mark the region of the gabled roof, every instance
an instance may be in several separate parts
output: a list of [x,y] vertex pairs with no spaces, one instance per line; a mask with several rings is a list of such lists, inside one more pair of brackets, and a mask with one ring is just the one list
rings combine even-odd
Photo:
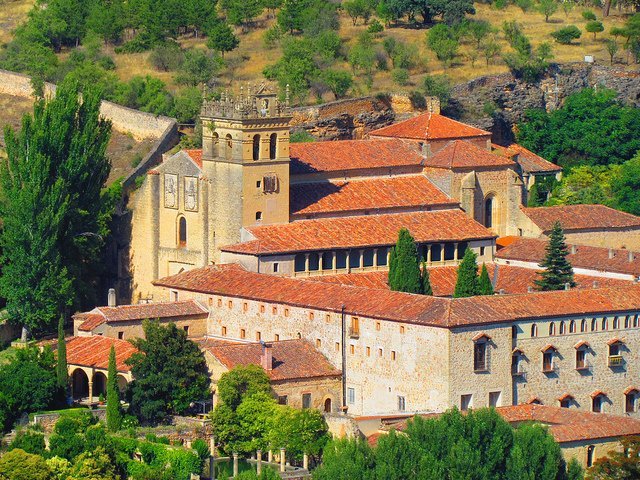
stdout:
[[[265,370],[272,381],[279,381],[341,376],[341,372],[332,366],[325,356],[313,347],[306,339],[296,339],[268,343],[272,349],[272,370]],[[208,346],[206,342],[201,347],[210,353],[228,368],[231,369],[239,365],[253,364],[261,366],[261,357],[263,349],[261,343],[226,343],[218,342]]]
[[521,207],[524,214],[544,232],[550,231],[556,221],[560,223],[565,232],[575,230],[619,229],[640,227],[640,217],[630,214],[602,205],[562,205],[564,206],[540,207]]
[[492,146],[496,153],[510,157],[517,163],[519,164],[523,172],[528,173],[556,173],[563,170],[561,169],[563,168],[541,157],[522,146],[514,143],[506,147],[494,144]]
[[72,337],[67,340],[67,363],[70,365],[76,365],[106,369],[108,368],[108,363],[111,347],[114,347],[116,355],[116,366],[118,371],[127,372],[131,369],[125,363],[137,350],[130,342],[113,338],[100,336],[87,336],[85,337]]
[[410,231],[416,242],[430,242],[463,241],[475,239],[490,239],[496,237],[491,231],[466,215],[461,209],[422,212],[400,213],[302,220],[286,224],[248,227],[246,229],[256,240],[221,247],[222,251],[254,255],[342,249],[373,246],[390,246],[396,243],[399,230],[404,227]]
[[370,139],[366,140],[347,140],[303,143],[290,143],[290,153],[291,163],[290,170],[293,175],[325,172],[338,172],[363,169],[414,167],[419,171],[424,159],[417,149],[408,143],[395,139]]
[[74,315],[74,320],[84,320],[82,324],[77,328],[82,331],[90,331],[103,323],[110,322],[132,321],[148,319],[163,319],[194,316],[206,316],[209,312],[195,300],[187,300],[176,302],[164,302],[133,305],[124,305],[113,307],[96,307],[92,311],[81,313]]
[[499,295],[449,299],[377,289],[334,284],[249,272],[236,265],[225,265],[198,268],[152,282],[157,286],[224,296],[228,296],[334,312],[340,312],[343,306],[346,313],[395,321],[449,328],[472,325],[486,324],[566,316],[573,316],[636,311],[640,305],[640,286],[635,284],[613,288],[587,289],[576,289],[515,295]]
[[[619,273],[640,276],[640,253],[634,255],[630,250],[618,249],[612,249],[582,245],[576,245],[574,254],[571,245],[567,258],[573,267],[605,272]],[[505,260],[524,261],[538,264],[544,259],[547,240],[522,237],[515,237],[514,241],[507,246],[500,249],[496,252],[496,258]],[[605,278],[599,279],[595,281],[605,281]]]
[[406,176],[330,182],[295,184],[290,187],[290,195],[291,213],[297,215],[344,212],[367,210],[379,210],[411,207],[418,208],[438,206],[446,206],[457,207],[459,203],[446,195],[434,185],[423,175]]
[[442,168],[446,169],[488,167],[492,167],[515,166],[515,163],[508,157],[495,154],[487,150],[474,145],[469,142],[462,140],[454,140],[449,143],[433,156],[428,158],[425,162],[426,167]]
[[201,170],[203,165],[202,160],[202,149],[187,149],[183,150],[193,161]]
[[439,114],[433,113],[425,113],[406,120],[372,131],[368,134],[372,137],[391,137],[418,140],[435,140],[452,139],[468,137],[490,136],[491,133],[469,125],[464,124]]

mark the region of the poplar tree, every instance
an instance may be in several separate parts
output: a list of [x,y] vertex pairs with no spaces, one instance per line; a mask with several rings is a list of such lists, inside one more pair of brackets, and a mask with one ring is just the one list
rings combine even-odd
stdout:
[[430,275],[425,262],[422,262],[421,277],[421,293],[425,295],[433,295],[432,287],[430,281]]
[[117,383],[117,372],[115,348],[112,345],[110,352],[108,366],[107,391],[106,400],[107,404],[106,411],[107,428],[111,431],[117,431],[120,429],[122,421],[122,413],[120,407],[119,389]]
[[58,386],[66,397],[68,386],[68,377],[67,360],[66,345],[64,327],[64,318],[60,316],[58,327],[57,352],[57,362],[56,366],[57,370],[57,382]]
[[0,295],[7,299],[8,316],[23,326],[23,341],[30,331],[50,328],[61,313],[67,317],[72,307],[80,308],[95,299],[96,274],[113,210],[112,196],[104,194],[102,190],[110,171],[110,163],[105,153],[112,124],[99,116],[100,92],[88,87],[80,100],[75,83],[63,81],[59,86],[55,97],[49,100],[40,99],[36,101],[32,115],[24,115],[21,128],[17,133],[10,127],[5,128],[7,160],[0,162],[0,216],[3,220],[0,242],[2,250],[2,276],[0,280]]
[[453,296],[454,298],[475,296],[479,294],[478,273],[477,256],[471,249],[467,248],[463,258],[457,270],[457,279]]
[[480,276],[478,282],[478,295],[494,295],[494,289],[491,281],[488,274],[488,271],[485,264],[483,262]]
[[560,290],[564,289],[566,284],[573,288],[576,285],[572,266],[567,257],[569,253],[564,234],[560,223],[556,221],[549,236],[549,240],[545,248],[546,255],[543,261],[538,265],[545,270],[539,273],[541,278],[534,281],[537,289],[543,291]]
[[399,232],[398,240],[395,249],[395,257],[390,265],[388,280],[391,290],[412,293],[421,293],[421,275],[416,244],[410,233],[406,228],[402,228]]

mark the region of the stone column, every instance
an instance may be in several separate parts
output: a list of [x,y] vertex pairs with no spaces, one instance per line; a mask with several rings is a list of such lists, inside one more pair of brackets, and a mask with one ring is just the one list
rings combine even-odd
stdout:
[[333,251],[332,254],[332,269],[334,273],[337,271],[337,256],[335,251]]
[[426,246],[427,250],[427,256],[426,261],[428,265],[430,265],[432,261],[432,246],[431,244],[427,244]]
[[92,380],[89,380],[88,383],[88,392],[89,404],[92,404],[93,402],[93,384]]
[[268,463],[273,463],[273,451],[270,449],[268,452]]
[[280,450],[280,472],[285,472],[285,450],[286,449],[282,448]]
[[376,270],[377,269],[378,263],[377,259],[378,255],[378,249],[376,248],[374,249],[373,262],[373,266]]
[[364,250],[359,250],[359,267],[361,270],[364,266]]
[[258,450],[257,453],[257,473],[258,477],[261,473],[262,471],[262,450]]
[[236,478],[238,475],[238,455],[235,451],[233,454],[233,478]]
[[458,262],[458,242],[455,242],[454,245],[454,261]]
[[210,438],[210,446],[209,467],[209,475],[211,479],[215,479],[215,437],[212,435]]
[[308,273],[309,271],[309,255],[307,252],[305,255],[305,272]]
[[444,264],[445,262],[445,243],[441,243],[441,263]]
[[309,454],[305,453],[303,455],[303,469],[308,470],[308,459],[309,461],[308,455]]

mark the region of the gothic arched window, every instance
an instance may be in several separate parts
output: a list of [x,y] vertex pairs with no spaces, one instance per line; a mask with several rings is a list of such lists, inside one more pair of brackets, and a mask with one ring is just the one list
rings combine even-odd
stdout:
[[276,159],[277,151],[277,135],[278,134],[274,133],[270,135],[269,142],[269,158],[272,160]]
[[492,227],[493,221],[493,207],[494,199],[491,195],[485,199],[485,202],[484,223],[486,227]]
[[255,134],[253,138],[253,160],[259,160],[260,156],[260,135]]
[[187,225],[185,217],[181,216],[179,219],[178,224],[178,246],[181,247],[186,247],[187,239]]

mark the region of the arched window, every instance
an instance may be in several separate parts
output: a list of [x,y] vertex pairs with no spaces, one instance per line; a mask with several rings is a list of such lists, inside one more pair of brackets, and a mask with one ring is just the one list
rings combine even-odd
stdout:
[[633,319],[633,327],[636,328],[639,326],[640,315],[635,315]]
[[274,159],[276,159],[277,151],[277,135],[278,134],[274,133],[270,135],[269,144],[269,158],[273,160]]
[[490,196],[485,199],[485,203],[484,208],[485,206],[484,219],[484,223],[486,227],[492,227],[493,219],[493,202],[494,200],[492,196]]
[[256,222],[257,221],[261,221],[262,219],[262,213],[261,211],[257,211],[255,215]]
[[585,319],[584,318],[581,322],[581,327],[580,331],[582,332],[586,332],[587,330],[587,320]]
[[633,388],[628,388],[625,392],[625,413],[633,413],[637,411],[637,401],[639,393],[637,389]]
[[563,320],[560,324],[559,329],[559,334],[562,335],[566,333],[566,328],[565,323]]
[[294,259],[294,271],[297,272],[304,272],[306,269],[306,258],[305,254],[297,254]]
[[597,413],[603,413],[604,394],[600,393],[598,393],[592,397],[592,412]]
[[531,327],[531,337],[537,337],[537,325],[535,324],[534,323]]
[[225,158],[227,159],[231,159],[232,157],[232,153],[233,145],[232,136],[228,133],[225,138]]
[[592,319],[591,327],[591,331],[597,331],[597,319],[595,318]]
[[613,322],[613,329],[619,329],[619,317],[615,316]]
[[593,465],[595,446],[591,445],[587,447],[587,459],[586,463],[587,467],[589,467],[593,466]]
[[625,318],[624,327],[625,329],[630,328],[631,322],[631,316],[627,315]]
[[260,135],[255,134],[253,138],[253,151],[252,149],[253,160],[259,160],[260,156]]
[[551,336],[555,335],[555,325],[552,321],[549,326],[549,335]]
[[212,155],[215,159],[219,154],[219,137],[218,133],[214,132],[213,131],[212,138]]
[[604,317],[602,320],[602,328],[600,328],[604,331],[608,330],[608,321],[607,317]]
[[180,216],[178,223],[178,246],[181,247],[186,247],[187,241],[187,225],[185,217]]
[[575,320],[571,320],[569,328],[569,333],[575,333],[576,331],[576,324]]

